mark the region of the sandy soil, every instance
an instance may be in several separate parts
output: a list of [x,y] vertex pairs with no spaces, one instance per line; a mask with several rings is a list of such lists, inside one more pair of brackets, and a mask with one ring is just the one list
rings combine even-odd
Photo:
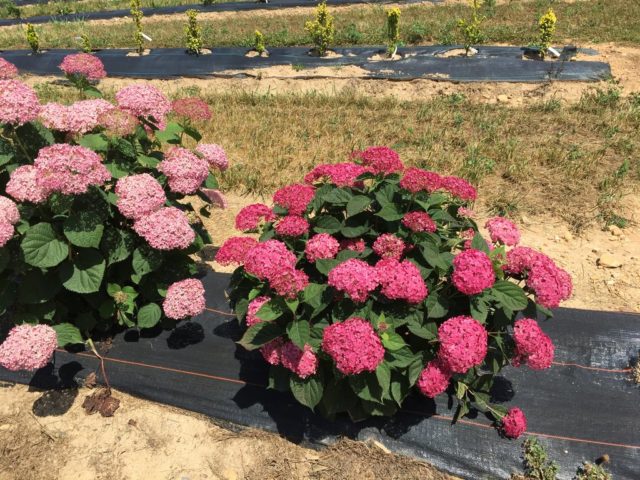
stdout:
[[297,479],[330,480],[410,479],[433,480],[455,480],[425,464],[385,452],[385,447],[343,440],[329,448],[317,451],[297,446],[275,435],[255,430],[245,430],[235,433],[216,425],[204,416],[138,399],[120,392],[114,393],[122,404],[114,417],[88,416],[81,407],[82,400],[90,392],[87,388],[49,392],[30,391],[27,386],[0,384],[0,479],[6,480],[255,480]]

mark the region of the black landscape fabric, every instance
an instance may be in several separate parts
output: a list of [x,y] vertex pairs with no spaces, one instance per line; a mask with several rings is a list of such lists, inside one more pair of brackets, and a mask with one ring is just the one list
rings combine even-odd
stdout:
[[[267,3],[256,1],[246,0],[215,3],[211,5],[195,4],[166,7],[150,7],[141,9],[144,16],[167,15],[183,13],[189,10],[196,10],[200,12],[236,12],[268,9],[273,10],[290,8],[314,6],[321,2],[314,0],[271,0]],[[65,14],[57,15],[46,15],[23,18],[0,19],[0,27],[24,23],[41,24],[51,22],[65,22],[99,20],[118,18],[130,16],[130,9],[117,9],[93,12]],[[327,0],[327,5],[331,6],[361,4],[378,4],[391,3],[391,0]],[[393,3],[439,3],[443,0],[407,0]],[[43,1],[28,0],[23,3],[15,3],[19,6],[35,3],[47,3]]]
[[[523,52],[519,47],[485,46],[479,47],[479,53],[472,57],[443,57],[442,54],[456,47],[445,46],[403,47],[400,51],[403,58],[396,60],[370,60],[384,51],[382,47],[336,48],[337,57],[321,58],[309,55],[309,49],[305,47],[272,48],[268,58],[246,57],[247,48],[231,47],[215,48],[212,55],[193,56],[186,54],[184,49],[154,49],[146,56],[126,56],[131,50],[113,49],[97,51],[96,55],[101,59],[109,76],[117,77],[169,79],[179,77],[248,77],[255,69],[287,65],[295,66],[299,70],[295,76],[303,78],[331,78],[331,74],[320,76],[310,72],[306,77],[303,70],[321,67],[359,66],[363,72],[355,77],[370,79],[412,80],[421,78],[457,82],[543,82],[552,80],[567,81],[600,81],[611,77],[610,65],[599,61],[572,61],[577,49],[566,46],[559,61],[526,60],[522,58]],[[0,51],[0,56],[15,64],[21,72],[42,75],[61,74],[59,66],[65,56],[76,51],[72,50],[52,50],[35,55],[26,50]],[[592,50],[579,50],[585,54],[594,54]]]
[[[145,332],[129,331],[117,336],[106,356],[106,366],[112,387],[140,397],[202,413],[223,421],[274,431],[295,442],[329,443],[339,436],[378,440],[394,451],[430,462],[439,468],[467,479],[508,478],[512,472],[521,471],[521,442],[501,438],[484,415],[480,414],[451,425],[452,412],[446,395],[434,402],[418,395],[409,399],[401,412],[393,417],[354,423],[343,417],[331,423],[296,403],[290,395],[266,389],[267,367],[258,352],[248,352],[234,343],[241,334],[236,318],[208,311],[191,322],[183,323],[173,332]],[[558,309],[554,318],[542,324],[556,345],[556,362],[549,371],[535,372],[525,367],[506,369],[494,393],[494,401],[523,408],[528,418],[528,433],[538,437],[561,468],[560,479],[571,479],[579,463],[608,454],[612,462],[608,465],[616,480],[637,480],[640,476],[640,388],[631,382],[628,367],[640,349],[640,315],[567,309]],[[55,366],[48,366],[33,374],[9,372],[0,368],[0,379],[43,388],[60,388],[73,385],[97,367],[97,360],[91,354],[59,352],[55,356]],[[228,312],[224,294],[229,278],[228,274],[210,273],[204,278],[208,308]]]

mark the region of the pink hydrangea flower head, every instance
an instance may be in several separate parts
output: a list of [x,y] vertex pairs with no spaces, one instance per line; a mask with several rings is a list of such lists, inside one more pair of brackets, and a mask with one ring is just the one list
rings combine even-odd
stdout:
[[91,81],[97,81],[107,76],[102,61],[97,57],[93,55],[85,53],[78,53],[65,56],[59,67],[67,76],[79,76]]
[[515,224],[509,220],[503,217],[495,217],[490,219],[486,222],[485,227],[489,232],[491,240],[495,243],[500,243],[509,246],[514,246],[518,244],[520,240],[520,232]]
[[407,260],[400,262],[393,258],[388,258],[379,261],[375,267],[378,279],[381,286],[381,293],[388,298],[393,300],[398,299],[405,300],[413,305],[421,302],[428,296],[428,290],[426,285],[417,266]]
[[227,170],[229,163],[225,150],[220,145],[214,144],[199,144],[194,151],[201,156],[205,160],[209,163],[210,167],[223,171]]
[[202,282],[196,279],[186,279],[174,283],[169,286],[166,296],[163,302],[163,310],[166,317],[171,319],[178,320],[199,315],[205,310],[205,291]]
[[107,134],[113,136],[128,136],[133,134],[139,124],[138,119],[133,115],[127,111],[118,108],[114,108],[101,113],[98,117],[98,125],[99,125],[105,128]]
[[354,251],[359,252],[363,252],[366,247],[365,243],[363,239],[344,239],[340,241],[340,249]]
[[0,248],[5,246],[13,236],[15,232],[14,226],[10,223],[6,221],[0,219]]
[[6,186],[6,193],[18,201],[23,202],[30,202],[36,204],[42,203],[47,199],[49,192],[45,190],[38,184],[36,180],[38,172],[36,168],[32,165],[24,165],[19,167],[10,174],[10,178]]
[[475,201],[477,197],[477,191],[470,183],[463,179],[455,176],[451,176],[442,178],[441,188],[454,197],[464,201]]
[[276,366],[281,364],[281,349],[285,342],[281,337],[279,337],[267,343],[260,348],[260,351],[264,359],[270,364]]
[[50,192],[59,192],[65,194],[81,194],[87,192],[89,186],[99,186],[111,179],[111,174],[102,163],[102,158],[95,152],[85,147],[66,144],[56,144],[41,148],[33,164],[37,168],[36,182],[41,189]]
[[108,101],[101,99],[93,99],[79,101],[67,106],[56,103],[50,103],[46,104],[41,108],[40,119],[45,126],[50,129],[73,134],[83,134],[93,130],[101,124],[99,120],[100,116],[112,110],[116,110],[116,107]]
[[400,172],[405,168],[397,152],[385,146],[374,146],[361,151],[356,151],[351,154],[351,158],[360,161],[360,163],[366,167],[370,167],[373,172],[377,174],[390,174]]
[[263,321],[256,315],[259,311],[265,304],[271,300],[271,297],[267,296],[260,296],[255,298],[249,303],[247,311],[246,320],[247,328]]
[[522,246],[517,246],[507,252],[507,263],[504,269],[509,273],[519,275],[530,269],[533,264],[544,256],[543,254],[531,248]]
[[544,256],[533,264],[529,271],[526,283],[527,287],[535,292],[536,302],[546,308],[557,308],[561,302],[570,298],[573,289],[571,277],[566,271],[556,266],[550,258]]
[[515,351],[515,356],[512,362],[516,367],[526,362],[530,368],[536,370],[541,370],[549,368],[552,363],[554,355],[554,346],[551,340],[540,328],[536,320],[528,318],[524,318],[515,322],[513,337],[516,346]]
[[327,181],[340,187],[348,186],[352,187],[358,184],[357,178],[361,175],[368,172],[372,172],[371,169],[351,162],[332,164],[322,164],[317,166],[305,176],[305,182],[311,184],[320,181]]
[[399,183],[400,187],[412,193],[416,193],[422,191],[430,193],[439,189],[442,185],[442,177],[437,173],[414,167],[410,167],[405,170],[402,178]]
[[278,271],[269,275],[269,283],[271,288],[279,295],[291,299],[295,299],[298,293],[304,290],[309,285],[309,279],[307,275],[304,271],[291,268],[283,268]]
[[121,214],[130,219],[137,219],[150,214],[161,208],[166,203],[166,196],[162,187],[154,177],[147,173],[131,175],[119,179],[116,184],[114,193],[118,196],[117,207]]
[[355,375],[365,371],[373,372],[384,359],[385,350],[378,336],[369,322],[362,318],[354,317],[339,323],[335,323],[325,328],[323,335],[322,348],[336,363],[336,368],[345,375]]
[[376,289],[378,285],[378,277],[376,268],[359,259],[350,259],[333,268],[328,275],[328,284],[338,290],[347,293],[354,302],[364,302],[368,297],[369,293]]
[[0,80],[6,80],[15,78],[18,74],[18,70],[16,66],[4,59],[0,57]]
[[13,327],[5,340],[0,346],[0,366],[12,371],[26,370],[31,371],[37,370],[47,365],[51,359],[58,344],[55,330],[49,326],[44,324],[36,325],[23,324]]
[[221,209],[225,209],[229,206],[226,198],[224,194],[220,190],[216,189],[205,188],[201,188],[200,192],[206,196],[209,201],[213,206]]
[[148,84],[132,84],[123,88],[116,93],[116,100],[120,108],[128,112],[137,117],[142,117],[148,119],[152,116],[160,128],[164,128],[167,114],[171,111],[171,104],[164,94],[156,88]]
[[289,215],[302,215],[306,210],[309,204],[315,195],[315,188],[309,185],[299,184],[293,184],[280,189],[274,194],[273,199],[275,204],[287,210]]
[[382,258],[393,258],[399,260],[402,256],[406,247],[403,240],[393,234],[387,233],[379,236],[374,243],[372,247],[375,253]]
[[414,232],[426,232],[433,233],[437,230],[437,226],[429,214],[425,212],[416,211],[414,212],[410,212],[405,215],[402,220],[402,223],[405,227]]
[[210,120],[212,116],[208,104],[198,97],[189,97],[185,98],[177,99],[172,102],[172,109],[175,114],[186,119],[193,121],[203,121]]
[[458,216],[466,218],[473,218],[475,217],[475,213],[472,209],[462,206],[460,207],[459,207],[457,212]]
[[454,257],[453,264],[453,268],[452,281],[455,287],[462,293],[469,295],[479,294],[486,289],[491,287],[495,282],[495,274],[491,260],[486,253],[473,249],[468,249],[459,253]]
[[457,316],[446,320],[438,329],[438,333],[440,344],[438,357],[448,369],[456,373],[464,373],[474,366],[480,365],[486,356],[487,350],[488,335],[486,329],[477,321],[469,316]]
[[282,241],[272,239],[258,244],[251,248],[247,253],[245,257],[245,270],[260,279],[269,279],[286,270],[291,270],[295,269],[296,261],[296,257],[293,252],[289,251],[286,245]]
[[215,257],[215,261],[224,266],[233,265],[242,265],[249,250],[258,245],[258,241],[250,237],[231,237],[223,243],[217,252]]
[[325,233],[319,233],[310,238],[305,247],[305,254],[308,261],[313,263],[319,259],[330,259],[335,258],[340,248],[340,243],[333,237],[329,234]]
[[0,196],[0,222],[5,222],[14,225],[20,220],[20,215],[19,211],[15,202],[8,197]]
[[189,224],[187,216],[179,209],[175,207],[164,207],[154,212],[137,219],[133,226],[134,231],[146,240],[151,247],[160,250],[186,249],[195,239],[195,233]]
[[286,342],[280,349],[280,357],[282,366],[295,373],[301,378],[303,379],[315,374],[318,366],[318,360],[310,345],[305,345],[303,350],[301,349],[292,342]]
[[421,393],[422,393],[429,398],[434,398],[447,390],[451,376],[451,372],[439,360],[435,360],[428,363],[422,371],[417,381],[417,386]]
[[526,432],[527,426],[526,418],[523,411],[516,407],[512,407],[502,419],[501,424],[501,429],[505,436],[512,439],[516,439]]
[[209,167],[207,162],[190,151],[181,147],[173,147],[165,154],[164,158],[158,165],[158,170],[167,176],[170,189],[174,192],[185,194],[191,194],[195,193],[205,180],[209,174]]
[[35,120],[38,116],[41,107],[36,92],[29,86],[17,80],[12,79],[8,80],[0,80],[0,123],[19,125]]
[[310,225],[305,219],[299,216],[291,215],[287,215],[277,222],[275,226],[275,231],[279,236],[296,237],[304,235],[309,232]]
[[276,218],[276,217],[271,208],[263,204],[251,204],[241,209],[237,215],[235,221],[235,229],[245,232],[254,231],[258,229],[262,221],[267,222],[273,222]]

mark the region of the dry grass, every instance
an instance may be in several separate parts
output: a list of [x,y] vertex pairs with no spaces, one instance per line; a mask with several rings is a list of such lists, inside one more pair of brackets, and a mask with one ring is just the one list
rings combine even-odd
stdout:
[[[215,120],[200,126],[206,140],[222,144],[230,155],[232,166],[223,177],[223,188],[243,193],[268,194],[278,187],[301,179],[317,163],[344,161],[352,150],[375,144],[389,145],[398,150],[406,163],[466,177],[483,188],[481,198],[490,211],[511,214],[547,213],[565,219],[578,231],[594,220],[619,222],[618,202],[624,193],[638,187],[640,178],[639,150],[640,102],[633,96],[621,98],[614,85],[608,90],[594,90],[575,105],[547,102],[517,108],[468,102],[462,94],[425,101],[402,102],[393,98],[367,98],[346,92],[330,96],[305,94],[258,95],[243,91],[205,92],[194,87],[175,92],[177,96],[200,95],[210,104]],[[48,83],[36,85],[43,99],[72,98],[74,92],[71,88]],[[107,89],[107,97],[114,94]]]
[[[559,18],[556,38],[560,41],[589,42],[627,42],[640,43],[640,2],[624,0],[605,0],[566,2],[550,0],[524,1],[518,0],[499,5],[486,11],[487,19],[483,27],[486,35],[486,42],[528,44],[536,34],[536,19],[552,4]],[[269,46],[296,45],[307,45],[311,42],[304,29],[304,23],[312,14],[312,9],[272,11],[259,15],[255,12],[234,12],[230,14],[202,16],[204,45],[250,45],[256,28],[264,33]],[[469,14],[468,7],[463,4],[432,5],[402,6],[401,38],[404,43],[458,43],[460,39],[456,26],[457,19]],[[89,23],[56,23],[38,26],[42,48],[77,47],[74,37],[81,33],[88,33],[95,48],[128,47],[133,44],[133,27],[129,18],[116,21]],[[384,7],[380,5],[335,8],[336,45],[380,44],[385,42],[385,22]],[[145,32],[153,38],[152,47],[184,47],[183,31],[184,15],[143,20]],[[26,44],[22,27],[0,28],[0,48],[25,48]]]

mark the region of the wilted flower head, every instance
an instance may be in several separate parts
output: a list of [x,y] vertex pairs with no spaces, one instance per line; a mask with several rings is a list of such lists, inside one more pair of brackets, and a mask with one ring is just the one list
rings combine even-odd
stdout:
[[101,113],[98,117],[98,124],[105,128],[107,134],[114,136],[127,136],[133,134],[139,124],[138,119],[133,115],[127,111],[118,108],[114,108]]
[[188,97],[186,98],[177,99],[172,102],[172,109],[175,114],[181,117],[183,117],[192,121],[202,121],[209,120],[212,116],[208,104],[198,97]]

